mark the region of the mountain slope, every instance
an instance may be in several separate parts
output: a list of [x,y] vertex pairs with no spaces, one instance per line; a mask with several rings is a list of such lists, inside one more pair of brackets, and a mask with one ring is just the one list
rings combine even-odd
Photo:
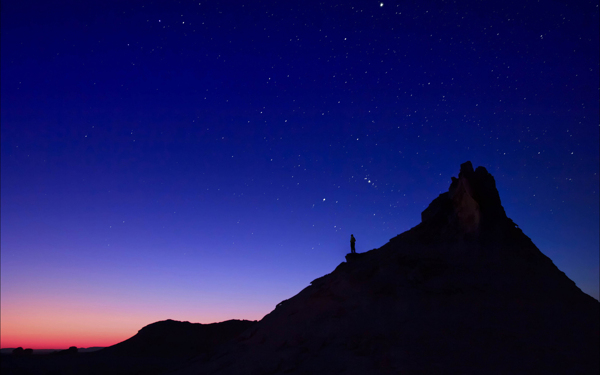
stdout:
[[422,223],[392,239],[382,247],[349,259],[329,274],[315,280],[297,295],[281,303],[258,323],[210,358],[197,358],[175,373],[180,374],[330,374],[334,373],[355,374],[484,374],[599,374],[600,303],[583,292],[555,266],[505,214],[492,176],[481,166],[474,171],[471,162],[462,164],[458,179],[453,178],[449,191],[436,198],[422,214]]

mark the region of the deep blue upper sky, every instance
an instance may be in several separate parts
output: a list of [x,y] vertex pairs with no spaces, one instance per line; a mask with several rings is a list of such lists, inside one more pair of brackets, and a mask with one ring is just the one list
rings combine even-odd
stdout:
[[[84,283],[83,292],[114,296],[117,289],[133,290],[149,303],[172,304],[169,317],[197,321],[263,317],[278,302],[298,292],[313,279],[331,271],[349,250],[350,233],[356,235],[358,252],[377,247],[420,222],[420,212],[444,190],[466,160],[485,167],[494,175],[506,212],[547,256],[586,292],[598,299],[599,245],[599,10],[597,1],[446,1],[260,2],[203,1],[2,2],[1,65],[2,310],[14,295],[42,289],[54,290]],[[202,301],[194,309],[186,304],[189,300]],[[126,297],[116,305],[130,308]]]

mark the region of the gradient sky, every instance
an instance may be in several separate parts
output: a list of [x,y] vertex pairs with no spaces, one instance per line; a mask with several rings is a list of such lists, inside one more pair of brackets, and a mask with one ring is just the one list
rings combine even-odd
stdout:
[[599,299],[599,1],[350,1],[346,2],[284,1],[42,1],[2,0],[1,43],[1,347],[47,348],[109,346],[130,337],[148,323],[168,319],[207,323],[232,319],[258,319],[343,261],[353,232],[359,252],[376,248],[419,223],[421,210],[446,189],[464,161],[484,166],[494,175],[505,210],[543,252],[585,292]]

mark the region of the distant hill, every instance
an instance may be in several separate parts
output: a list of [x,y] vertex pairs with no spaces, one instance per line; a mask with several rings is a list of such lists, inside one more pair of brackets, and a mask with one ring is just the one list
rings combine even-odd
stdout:
[[350,256],[331,273],[315,280],[297,295],[281,303],[258,323],[211,356],[200,357],[173,374],[362,374],[600,374],[600,303],[582,291],[544,255],[505,213],[493,178],[483,166],[473,170],[472,163],[462,164],[458,178],[453,178],[448,191],[435,199],[423,213],[420,224],[392,239],[382,247],[359,255]]
[[218,323],[206,324],[194,323],[171,320],[166,320],[153,323],[144,327],[134,336],[122,342],[98,351],[95,355],[106,355],[130,357],[186,357],[209,353],[216,347],[230,340],[255,324],[255,321],[241,320],[230,320]]
[[78,352],[81,353],[85,353],[94,352],[105,348],[103,347],[90,347],[88,348],[78,348]]
[[[34,355],[43,354],[49,354],[55,352],[57,352],[63,350],[67,350],[65,349],[33,349],[33,353]],[[98,351],[99,350],[104,348],[102,347],[90,347],[88,348],[78,348],[78,352],[81,353],[86,353]],[[1,354],[11,354],[12,352],[15,348],[2,348],[0,351]]]
[[2,375],[19,374],[44,375],[49,374],[84,375],[159,375],[174,367],[179,367],[189,359],[195,357],[205,358],[211,355],[220,346],[254,325],[255,321],[231,320],[219,323],[204,324],[168,320],[156,322],[144,327],[134,336],[116,345],[92,352],[88,349],[50,351],[49,355],[26,355],[15,356],[3,353],[1,363]]

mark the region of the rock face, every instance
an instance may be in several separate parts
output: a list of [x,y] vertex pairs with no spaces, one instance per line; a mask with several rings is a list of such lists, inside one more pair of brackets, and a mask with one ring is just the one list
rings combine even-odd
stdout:
[[508,219],[502,206],[493,176],[483,167],[479,167],[474,171],[471,162],[465,162],[461,167],[458,179],[452,177],[452,181],[448,192],[442,194],[432,202],[422,214],[422,222],[437,222],[443,226],[443,230],[440,234],[444,240],[452,240],[462,236],[478,236],[481,229],[488,233],[491,229],[503,225]]
[[420,224],[390,240],[387,244],[341,263],[333,272],[317,279],[295,296],[281,303],[253,327],[209,357],[198,357],[175,374],[333,374],[598,374],[600,370],[600,303],[583,292],[541,252],[504,212],[493,177],[481,166],[474,171],[471,162],[462,164],[458,179],[453,178],[449,190],[435,199],[423,213]]

